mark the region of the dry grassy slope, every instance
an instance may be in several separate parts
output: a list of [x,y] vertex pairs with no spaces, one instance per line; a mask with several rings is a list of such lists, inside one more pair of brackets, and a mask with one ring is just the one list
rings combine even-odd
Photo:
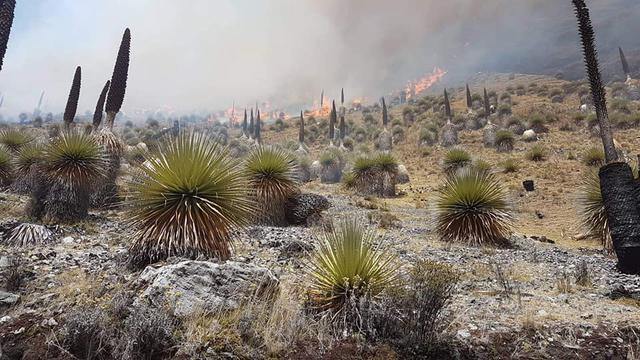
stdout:
[[[581,183],[581,174],[591,169],[581,162],[581,155],[592,146],[601,147],[600,139],[591,137],[584,128],[565,133],[558,129],[562,121],[570,121],[579,105],[578,95],[568,96],[562,104],[552,104],[548,98],[529,95],[521,96],[512,96],[514,114],[523,118],[535,111],[551,111],[559,116],[560,121],[550,126],[550,133],[541,135],[541,140],[536,143],[526,143],[518,140],[512,153],[498,153],[493,149],[484,147],[482,143],[482,131],[461,131],[460,136],[460,146],[472,154],[474,159],[481,159],[493,165],[495,170],[501,171],[500,163],[509,158],[517,159],[521,169],[515,174],[498,173],[498,177],[503,180],[517,216],[516,231],[528,235],[546,236],[562,247],[599,247],[598,242],[587,240],[576,241],[573,237],[583,232],[579,226],[577,196]],[[441,163],[447,150],[437,146],[433,148],[431,154],[423,157],[418,146],[419,124],[406,130],[407,140],[394,147],[394,154],[407,168],[411,176],[411,183],[398,188],[407,194],[386,202],[393,207],[427,207],[444,178]],[[512,80],[505,74],[477,76],[470,84],[474,92],[481,92],[483,86],[500,94],[509,86],[526,85],[535,82],[540,86],[545,84],[551,89],[561,86],[565,81],[538,75],[518,75]],[[640,153],[640,129],[616,130],[615,137],[631,157]],[[291,127],[282,132],[265,131],[265,139],[269,144],[297,138],[297,128]],[[525,159],[525,153],[536,144],[544,146],[549,156],[545,162],[533,162]],[[463,92],[456,92],[452,105],[455,112],[467,112]],[[532,178],[536,184],[536,191],[531,193],[524,192],[521,181]],[[402,118],[403,105],[390,109],[390,114],[395,118]],[[323,146],[315,143],[311,148],[313,158],[317,158]],[[357,122],[363,121],[361,112],[348,115]],[[535,212],[541,212],[544,216],[541,220]],[[570,154],[575,156],[575,160],[568,160]]]

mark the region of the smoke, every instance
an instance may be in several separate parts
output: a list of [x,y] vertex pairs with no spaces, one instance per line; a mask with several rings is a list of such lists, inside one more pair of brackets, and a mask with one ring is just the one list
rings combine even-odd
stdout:
[[[78,113],[92,112],[103,84],[110,78],[122,32],[128,26],[133,31],[130,76],[123,111],[134,116],[145,110],[162,109],[182,113],[230,107],[233,101],[241,108],[267,99],[275,106],[310,107],[323,88],[328,98],[338,98],[341,86],[345,88],[347,99],[366,96],[373,100],[440,66],[448,70],[450,79],[462,79],[478,71],[529,72],[551,72],[580,61],[578,42],[570,1],[534,0],[397,0],[269,0],[135,0],[35,0],[18,2],[14,27],[0,77],[0,90],[6,97],[1,113],[8,114],[34,110],[42,90],[46,93],[42,111],[60,113],[64,107],[75,67],[82,65],[83,80]],[[640,13],[640,4],[635,0],[591,0],[591,7],[601,54],[616,53],[618,45],[630,51],[640,47],[635,19]]]

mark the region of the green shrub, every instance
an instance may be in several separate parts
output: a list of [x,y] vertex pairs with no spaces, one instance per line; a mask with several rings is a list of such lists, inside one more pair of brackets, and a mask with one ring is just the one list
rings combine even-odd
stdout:
[[269,147],[258,147],[250,153],[246,161],[246,167],[249,180],[249,185],[252,190],[254,198],[260,209],[256,214],[256,218],[258,222],[274,225],[282,225],[286,222],[285,215],[286,200],[298,191],[299,184],[297,180],[297,166],[295,158],[290,153],[285,150]]
[[390,154],[382,153],[372,157],[361,157],[356,159],[351,172],[351,176],[344,180],[345,185],[355,188],[362,194],[367,195],[390,196],[394,196],[395,192],[396,178],[398,170],[398,164],[396,159]]
[[588,171],[583,178],[583,183],[578,197],[580,205],[580,209],[581,225],[588,230],[589,235],[600,240],[605,250],[609,251],[613,251],[613,246],[604,205],[602,199],[599,176],[597,171]]
[[503,116],[511,115],[512,113],[512,109],[510,105],[506,104],[501,104],[498,108],[498,115]]
[[397,285],[398,277],[396,259],[392,252],[385,246],[376,242],[376,237],[374,233],[365,229],[362,225],[352,219],[345,219],[333,231],[324,235],[310,261],[308,270],[311,279],[310,290],[311,300],[321,309],[339,312],[345,310],[352,303],[357,303],[360,298],[378,296],[383,290]]
[[583,156],[583,163],[588,166],[595,166],[599,167],[603,165],[605,160],[605,155],[602,149],[595,147],[591,147],[593,148],[588,149]]
[[482,245],[486,244],[501,245],[507,243],[507,237],[511,234],[513,219],[508,206],[505,194],[499,181],[494,176],[471,171],[466,171],[462,173],[447,179],[444,187],[439,193],[436,201],[437,217],[436,231],[443,240],[449,242],[459,242],[471,245]]
[[537,145],[533,147],[526,153],[526,158],[531,161],[542,161],[546,160],[547,155],[546,154],[546,150],[541,146]]
[[184,133],[173,139],[165,139],[159,148],[157,156],[148,159],[148,165],[141,167],[145,176],[133,182],[130,187],[128,219],[135,231],[130,249],[130,264],[135,266],[144,265],[165,259],[170,256],[181,256],[191,258],[206,256],[227,259],[230,255],[230,247],[234,234],[246,225],[255,208],[248,191],[249,183],[246,171],[212,140],[202,134]]
[[479,159],[473,163],[472,170],[481,174],[490,174],[492,171],[492,165],[486,161]]
[[471,156],[465,151],[461,149],[450,149],[445,155],[444,163],[444,167],[445,173],[449,174],[449,175],[453,174],[460,169],[465,167],[471,164]]

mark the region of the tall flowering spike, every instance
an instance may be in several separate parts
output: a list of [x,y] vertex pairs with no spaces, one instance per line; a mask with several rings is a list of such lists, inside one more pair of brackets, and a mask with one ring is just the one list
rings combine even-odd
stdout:
[[339,124],[340,138],[341,141],[344,140],[346,132],[345,116],[344,107],[342,107],[341,112]]
[[336,100],[332,101],[332,109],[330,114],[329,129],[329,136],[330,142],[334,142],[333,141],[335,134],[334,130],[336,122],[337,122],[337,113],[336,108],[335,101]]
[[65,128],[69,128],[75,117],[77,109],[80,92],[81,82],[81,68],[79,65],[76,69],[72,83],[65,110],[63,117]]
[[14,12],[16,1],[14,0],[0,0],[0,71],[3,65],[3,60],[5,55],[14,17]]
[[43,101],[45,93],[44,89],[41,93],[40,97],[39,98],[38,104],[36,108],[39,109],[41,108]]
[[344,88],[342,88],[341,91],[341,105],[344,105],[345,100],[344,93]]
[[324,90],[322,90],[321,93],[320,106],[320,108],[321,110],[324,104]]
[[485,116],[487,116],[487,118],[490,114],[490,104],[488,94],[486,88],[484,88],[484,100]]
[[303,113],[301,110],[300,116],[299,135],[299,140],[300,144],[304,144],[304,120]]
[[104,109],[106,97],[110,86],[110,80],[107,80],[101,92],[97,102],[93,117],[93,129],[94,131],[98,129],[101,123],[103,116]]
[[388,124],[388,112],[386,104],[384,97],[381,98],[382,108],[382,118],[383,126],[386,128]]
[[467,108],[471,109],[473,105],[472,98],[469,86],[470,85],[466,84],[466,96]]
[[630,76],[630,68],[625,55],[622,48],[620,46],[619,49],[619,54],[622,65],[623,70],[625,75],[628,77]]
[[445,113],[448,119],[450,119],[452,118],[452,114],[451,107],[448,94],[446,89],[445,87],[444,93],[444,97]]
[[242,126],[242,134],[246,136],[247,134],[247,126],[248,121],[247,110],[245,107],[244,112],[244,114]]
[[583,0],[572,0],[575,8],[575,12],[578,22],[586,69],[597,117],[599,123],[601,136],[605,152],[605,156],[607,163],[618,161],[618,156],[614,146],[613,137],[608,117],[606,102],[606,94],[605,89],[602,83],[597,56],[597,51],[595,45],[595,36],[590,17],[588,8]]
[[254,113],[254,109],[252,108],[250,112],[250,120],[248,130],[248,136],[250,139],[253,138],[255,128]]
[[255,127],[255,138],[258,144],[262,143],[261,142],[261,127],[260,110],[257,110],[256,120]]
[[130,48],[131,36],[130,31],[127,27],[123,35],[111,80],[111,84],[106,103],[105,109],[107,113],[107,126],[112,129],[116,114],[120,111],[124,100],[127,82],[130,57]]

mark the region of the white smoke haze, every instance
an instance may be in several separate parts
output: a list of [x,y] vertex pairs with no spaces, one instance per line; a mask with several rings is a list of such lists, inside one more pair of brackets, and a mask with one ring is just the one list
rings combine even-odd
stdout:
[[[422,76],[437,66],[447,69],[451,78],[461,79],[477,71],[544,72],[579,61],[578,42],[570,0],[322,0],[32,0],[18,1],[14,26],[0,79],[0,90],[6,97],[1,113],[10,114],[33,111],[42,90],[46,91],[44,111],[58,113],[63,110],[76,65],[82,66],[82,88],[78,114],[92,112],[103,83],[110,78],[123,30],[128,26],[132,32],[132,47],[128,86],[123,111],[131,115],[140,110],[170,109],[178,114],[227,108],[234,100],[239,108],[268,100],[276,106],[310,106],[324,88],[328,98],[337,98],[341,87],[345,87],[347,98],[366,96],[373,99],[400,87],[408,80]],[[640,2],[633,0],[591,0],[591,5],[601,54],[609,53],[621,46],[630,51],[640,48],[636,19],[640,13]]]

